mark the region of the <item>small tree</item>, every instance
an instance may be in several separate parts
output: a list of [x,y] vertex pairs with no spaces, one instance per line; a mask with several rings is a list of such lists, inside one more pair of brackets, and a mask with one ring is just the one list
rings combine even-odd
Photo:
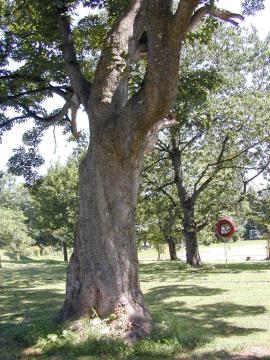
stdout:
[[[182,67],[175,110],[178,124],[160,134],[154,155],[149,155],[152,159],[152,166],[148,165],[145,174],[145,180],[152,192],[171,193],[170,187],[174,186],[177,191],[183,230],[185,238],[187,263],[194,266],[202,265],[199,252],[197,235],[206,226],[217,219],[222,212],[235,213],[246,191],[248,183],[261,173],[266,173],[270,163],[270,155],[268,142],[269,124],[267,118],[270,107],[267,83],[269,72],[268,50],[265,43],[258,38],[256,32],[246,33],[221,27],[213,39],[206,45],[195,42],[185,48],[182,60]],[[259,61],[255,69],[252,61],[257,53],[257,48],[261,49]],[[227,58],[222,57],[225,50]]]
[[167,243],[169,251],[171,261],[172,260],[177,260],[177,246],[181,244],[180,237],[181,231],[178,231],[181,227],[178,216],[179,212],[176,202],[171,203],[167,196],[163,196],[159,193],[156,197],[156,194],[148,193],[143,190],[144,183],[142,183],[139,199],[137,205],[136,220],[141,230],[137,233],[140,240],[149,242],[158,252],[160,254]]
[[74,235],[78,212],[78,177],[77,162],[71,159],[65,166],[57,164],[53,167],[50,168],[47,174],[43,179],[41,183],[34,186],[31,192],[35,214],[34,227],[44,235],[38,238],[45,240],[46,234],[50,235],[50,242],[53,238],[56,243],[61,244],[63,251],[64,261],[68,261],[67,247],[73,245]]
[[32,243],[32,241],[28,234],[28,231],[26,223],[26,218],[22,211],[3,208],[0,207],[0,247],[4,249],[10,250],[16,253],[16,257],[19,258],[21,251],[29,247]]

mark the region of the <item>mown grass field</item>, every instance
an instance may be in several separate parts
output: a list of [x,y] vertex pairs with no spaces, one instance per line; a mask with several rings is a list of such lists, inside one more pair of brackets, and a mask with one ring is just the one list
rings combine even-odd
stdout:
[[[249,257],[254,261],[261,260],[265,259],[266,255],[266,240],[241,240],[243,241],[231,242],[231,240],[228,244],[228,255],[229,261],[236,262],[240,262],[245,261],[246,258]],[[224,243],[214,243],[209,246],[200,245],[200,252],[203,262],[224,262]],[[152,248],[150,249],[140,251],[140,260],[157,260],[157,251]],[[169,259],[169,253],[167,247],[164,248],[164,253],[161,254],[161,259],[165,260]],[[183,247],[177,252],[180,259],[185,260],[185,251]]]
[[111,339],[92,330],[83,336],[70,330],[66,330],[54,324],[54,318],[63,301],[65,273],[66,266],[62,261],[47,258],[33,259],[24,259],[19,261],[13,260],[4,261],[0,270],[0,360],[22,359],[53,360],[127,359],[158,360],[181,359],[230,359],[235,357],[245,359],[270,359],[270,262],[264,261],[236,263],[231,263],[226,267],[224,263],[209,264],[200,269],[193,269],[180,262],[161,261],[157,262],[143,261],[141,265],[141,280],[147,303],[159,325],[150,337],[130,346],[116,339]]

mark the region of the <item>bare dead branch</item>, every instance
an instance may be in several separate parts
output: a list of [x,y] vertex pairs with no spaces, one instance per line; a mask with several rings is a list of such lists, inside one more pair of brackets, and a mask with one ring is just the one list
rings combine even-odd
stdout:
[[234,13],[231,12],[226,10],[213,7],[209,7],[208,14],[214,17],[230,23],[236,26],[240,25],[239,24],[235,19],[242,20],[244,20],[244,18],[242,15]]
[[196,10],[191,19],[189,26],[188,31],[192,30],[198,25],[205,15],[209,15],[211,16],[230,23],[234,25],[234,26],[238,26],[240,24],[234,19],[240,20],[244,20],[243,16],[239,14],[233,13],[224,9],[220,9],[216,7],[208,5],[206,5]]
[[144,153],[147,154],[153,150],[158,141],[158,133],[162,130],[166,128],[171,127],[177,124],[177,121],[175,116],[173,113],[169,113],[167,117],[165,117],[156,123],[149,132],[147,136],[145,148]]

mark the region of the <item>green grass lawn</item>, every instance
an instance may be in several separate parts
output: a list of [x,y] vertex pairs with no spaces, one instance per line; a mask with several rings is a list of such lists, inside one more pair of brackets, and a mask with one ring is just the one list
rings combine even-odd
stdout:
[[62,261],[45,258],[37,259],[12,260],[4,262],[0,274],[0,360],[23,359],[52,360],[121,359],[134,360],[205,359],[230,359],[235,354],[240,354],[243,359],[270,359],[270,262],[263,261],[257,262],[231,263],[227,267],[223,264],[208,265],[200,269],[192,269],[179,262],[162,261],[158,262],[142,262],[141,267],[141,282],[147,303],[154,317],[160,324],[150,337],[130,346],[125,345],[122,341],[111,339],[92,331],[83,336],[55,325],[54,319],[63,301],[65,273],[66,266]]
[[[249,256],[254,260],[262,259],[266,257],[266,252],[265,248],[266,244],[266,239],[260,239],[258,240],[245,240],[234,242],[229,241],[229,250],[228,255],[230,260],[234,261],[237,259],[242,259],[240,261],[245,260],[246,257]],[[213,262],[215,258],[220,260],[221,262],[224,258],[224,247],[223,243],[214,243],[208,246],[204,245],[200,245],[200,253],[202,258],[204,262],[211,261]],[[157,251],[153,247],[148,249],[139,251],[139,256],[141,260],[150,261],[157,260],[158,255]],[[164,246],[164,251],[161,255],[161,259],[165,260],[169,258],[168,246]],[[183,245],[177,253],[181,259],[185,259],[185,250]],[[213,251],[215,255],[210,256]]]

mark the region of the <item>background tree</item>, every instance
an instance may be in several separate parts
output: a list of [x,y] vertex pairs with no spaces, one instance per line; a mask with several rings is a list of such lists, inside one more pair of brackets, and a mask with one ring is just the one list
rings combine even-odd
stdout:
[[143,182],[141,186],[140,194],[138,200],[136,212],[136,222],[138,227],[137,236],[139,242],[148,244],[156,249],[158,253],[158,258],[159,260],[164,248],[164,244],[168,245],[170,260],[177,260],[177,248],[179,248],[181,243],[181,226],[179,216],[179,209],[176,202],[173,199],[172,195],[162,193],[160,189],[153,192],[143,191],[142,187],[145,186],[145,191],[147,188],[147,184]]
[[14,252],[18,258],[23,250],[27,249],[33,242],[29,235],[29,220],[28,215],[30,207],[30,198],[27,190],[22,186],[17,184],[15,178],[6,174],[2,174],[0,181],[0,217],[1,215],[0,224],[0,248]]
[[68,261],[67,247],[72,247],[73,245],[74,236],[78,213],[78,167],[77,162],[73,160],[69,160],[66,165],[57,164],[50,168],[47,174],[43,178],[41,184],[38,184],[31,192],[35,214],[34,226],[41,234],[37,237],[38,241],[45,242],[49,240],[61,244],[63,251],[64,261]]
[[[268,46],[258,38],[256,33],[245,34],[233,29],[220,28],[213,40],[207,44],[195,42],[184,48],[178,94],[175,109],[178,121],[178,125],[163,132],[159,137],[155,154],[151,156],[153,165],[145,167],[151,175],[145,174],[145,180],[153,191],[170,193],[169,186],[176,186],[181,210],[182,224],[185,238],[187,263],[196,266],[202,263],[199,255],[197,234],[206,226],[216,221],[222,213],[240,211],[239,203],[241,195],[245,194],[248,183],[268,169],[270,162],[269,144],[268,139],[269,130],[266,112],[270,105],[267,87],[269,75]],[[255,57],[260,47],[260,59],[256,71],[252,61]],[[227,57],[222,57],[225,52]]]
[[[3,111],[1,118],[1,128],[7,130],[16,122],[22,122],[31,117],[37,124],[36,130],[29,135],[32,139],[28,152],[33,164],[37,165],[41,162],[36,150],[41,126],[61,121],[71,127],[76,136],[76,111],[81,103],[89,118],[90,130],[90,145],[86,156],[80,167],[80,199],[79,224],[74,251],[70,261],[65,302],[60,315],[61,320],[78,317],[89,313],[89,309],[94,309],[99,316],[105,317],[114,311],[124,329],[129,328],[128,334],[143,334],[150,329],[150,315],[145,306],[138,279],[138,264],[134,236],[134,215],[139,177],[147,134],[155,124],[167,115],[175,97],[181,45],[188,32],[204,17],[212,16],[235,23],[242,16],[217,9],[214,1],[183,0],[176,2],[172,0],[159,0],[152,2],[146,0],[110,1],[105,3],[108,14],[106,37],[101,43],[102,50],[98,54],[98,63],[93,74],[92,40],[91,31],[98,23],[89,17],[72,26],[71,20],[78,4],[89,6],[101,5],[100,1],[45,0],[34,2],[28,0],[0,1],[4,17],[0,25],[3,35],[1,39],[3,51],[1,61],[1,101],[4,110],[11,106],[17,113],[8,119]],[[127,76],[130,64],[137,62],[141,57],[146,57],[147,65],[143,80],[137,92],[129,96]],[[63,108],[47,113],[43,101],[53,94],[63,97]],[[246,10],[251,11],[256,4],[261,5],[261,1],[245,1]],[[11,70],[8,66],[10,59],[21,64],[16,70]],[[31,170],[30,163],[25,161],[27,173]],[[21,150],[24,159],[26,154]],[[71,110],[72,116],[67,112]]]
[[0,206],[0,214],[1,218],[0,221],[0,246],[6,250],[10,250],[16,254],[17,258],[20,256],[20,252],[30,246],[33,242],[29,236],[27,227],[26,222],[26,218],[22,212],[18,210],[5,209]]
[[18,183],[16,177],[9,174],[2,173],[4,174],[0,179],[0,206],[4,208],[9,208],[15,210],[20,210],[24,212],[27,217],[30,210],[31,204],[31,200],[28,189],[21,183]]

